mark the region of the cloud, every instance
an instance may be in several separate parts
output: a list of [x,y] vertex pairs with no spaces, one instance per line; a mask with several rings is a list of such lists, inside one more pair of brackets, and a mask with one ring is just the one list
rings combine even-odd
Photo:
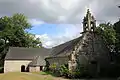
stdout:
[[[82,30],[81,26],[82,24],[82,20],[85,15],[87,7],[88,9],[89,7],[92,13],[95,17],[98,23],[108,21],[115,22],[120,15],[120,9],[116,7],[119,5],[120,5],[120,0],[0,0],[0,16],[4,16],[7,15],[9,16],[14,14],[15,13],[22,13],[26,16],[27,16],[30,22],[34,26],[48,23],[51,24],[60,24],[55,27],[63,27],[60,29],[64,29],[61,31],[63,32],[58,34],[54,33],[56,35],[50,35],[45,33],[40,35],[36,35],[39,36],[41,38],[43,45],[44,46],[48,47],[52,47],[70,40],[75,38],[81,35],[79,34]],[[66,24],[68,25],[63,25]]]
[[[63,27],[63,32],[59,34],[55,35],[44,34],[42,35],[37,35],[35,36],[40,38],[42,43],[44,47],[49,48],[53,47],[66,42],[76,38],[80,36],[80,33],[82,30],[79,24],[77,25],[68,25],[70,26],[66,25],[60,25],[56,27]],[[66,26],[68,27],[65,27]]]
[[0,0],[0,15],[2,16],[7,15],[11,15],[15,13],[24,13],[30,19],[39,19],[45,22],[50,23],[66,23],[77,24],[83,22],[81,21],[84,15],[86,10],[85,11],[86,7],[89,7],[91,9],[95,16],[97,20],[97,21],[101,22],[108,21],[116,21],[119,16],[120,18],[120,9],[116,7],[118,6],[116,5],[120,5],[120,0]]
[[53,45],[54,45],[51,40],[51,38],[46,34],[42,34],[44,35],[36,35],[36,37],[41,39],[42,45],[47,48],[50,48],[52,44]]
[[33,25],[31,26],[39,26],[37,25],[41,26],[39,25],[46,23],[40,20],[34,19],[29,19],[31,20],[27,20]]

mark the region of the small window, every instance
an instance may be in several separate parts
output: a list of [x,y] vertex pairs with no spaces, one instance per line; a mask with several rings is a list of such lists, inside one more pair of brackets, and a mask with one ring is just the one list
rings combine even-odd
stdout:
[[88,28],[86,28],[86,31],[88,31]]

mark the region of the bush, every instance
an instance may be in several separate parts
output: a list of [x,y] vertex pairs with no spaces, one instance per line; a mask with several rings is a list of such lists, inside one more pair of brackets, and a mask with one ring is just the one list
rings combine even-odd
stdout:
[[53,64],[49,66],[50,71],[57,76],[61,76],[62,77],[63,76],[69,78],[77,78],[84,77],[88,77],[88,72],[87,67],[78,65],[75,69],[74,71],[69,71],[68,66],[68,64],[65,64],[58,66],[54,63]]
[[50,70],[54,73],[56,69],[57,65],[54,63],[49,66]]
[[65,65],[61,65],[59,69],[60,75],[61,76],[66,76],[67,77],[69,73],[68,66],[64,64]]
[[59,71],[61,76],[64,76],[68,78],[78,78],[80,75],[80,69],[78,68],[75,69],[75,71],[69,71],[68,66],[67,64],[63,64],[65,65],[61,65]]

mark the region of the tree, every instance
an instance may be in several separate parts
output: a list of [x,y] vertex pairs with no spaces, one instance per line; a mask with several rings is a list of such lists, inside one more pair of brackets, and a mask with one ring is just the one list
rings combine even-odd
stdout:
[[107,46],[110,50],[110,51],[114,51],[113,50],[115,46],[116,40],[117,40],[116,37],[116,33],[114,29],[113,25],[108,22],[109,23],[103,23],[98,26],[96,30],[98,34],[100,34],[105,42]]
[[119,21],[115,23],[114,24],[114,29],[116,32],[116,36],[117,40],[115,46],[116,44],[116,48],[115,48],[117,52],[117,54],[120,50],[120,21]]
[[39,38],[35,38],[35,35],[31,34],[24,30],[29,29],[31,28],[31,24],[27,22],[29,21],[27,19],[23,14],[19,14],[17,13],[10,17],[5,16],[0,18],[0,60],[1,58],[0,64],[1,62],[0,66],[3,65],[4,59],[7,52],[9,48],[9,46],[14,47],[41,47],[41,45],[42,45],[40,40]]
[[[39,45],[40,43],[41,45],[40,39],[38,40],[39,39],[35,39],[35,37],[30,37],[31,35],[34,36],[31,34],[27,34],[29,33],[24,30],[32,28],[31,27],[31,26],[28,22],[26,17],[22,14],[14,14],[13,16],[9,17],[5,16],[5,17],[0,18],[0,25],[2,32],[1,30],[0,35],[1,39],[5,40],[5,45],[7,41],[9,42],[9,46],[16,47],[34,47]],[[34,44],[31,43],[35,42],[34,43]]]
[[28,33],[26,33],[26,38],[25,36],[26,40],[25,38],[26,41],[25,42],[27,43],[26,47],[32,47],[37,48],[38,46],[38,48],[42,46],[42,44],[40,40],[40,38],[35,38],[35,35]]

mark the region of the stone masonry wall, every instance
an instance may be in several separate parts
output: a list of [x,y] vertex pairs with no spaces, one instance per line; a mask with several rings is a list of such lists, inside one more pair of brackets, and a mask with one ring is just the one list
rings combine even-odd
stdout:
[[39,72],[40,71],[40,67],[39,66],[37,67],[29,67],[29,71],[32,72]]
[[21,66],[24,65],[26,69],[28,65],[31,61],[32,60],[5,60],[4,65],[4,72],[21,72]]

